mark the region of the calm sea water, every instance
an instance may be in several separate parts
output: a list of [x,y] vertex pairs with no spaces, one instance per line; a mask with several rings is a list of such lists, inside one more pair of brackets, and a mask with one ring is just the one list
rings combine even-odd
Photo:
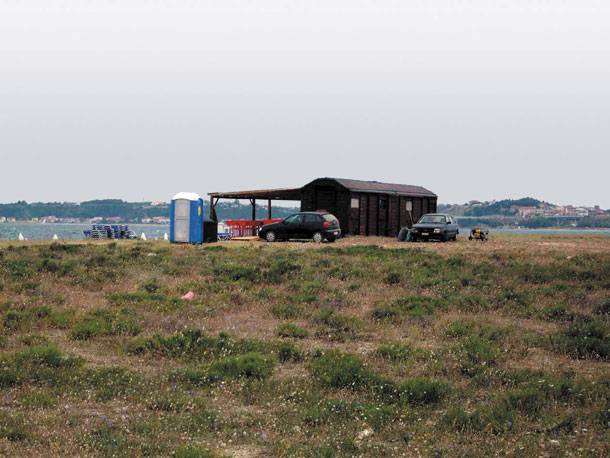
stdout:
[[[47,224],[25,223],[0,223],[0,240],[17,240],[19,232],[29,240],[50,240],[56,234],[60,239],[69,240],[79,240],[84,239],[83,230],[92,228],[89,224]],[[499,228],[490,230],[491,233],[518,234],[579,235],[585,234],[610,236],[610,228],[585,230],[583,229],[527,229]],[[135,231],[140,236],[143,232],[148,239],[162,239],[164,234],[169,232],[169,227],[165,225],[153,225],[131,224],[130,229]],[[461,235],[468,235],[469,229],[465,227],[461,227]]]
[[[60,239],[67,240],[80,240],[84,239],[83,231],[91,228],[91,224],[47,224],[25,223],[0,223],[0,240],[16,240],[20,232],[27,240],[50,240],[56,234]],[[169,234],[169,227],[165,225],[153,225],[131,224],[128,227],[135,232],[139,237],[143,232],[148,239],[163,238],[165,232]]]

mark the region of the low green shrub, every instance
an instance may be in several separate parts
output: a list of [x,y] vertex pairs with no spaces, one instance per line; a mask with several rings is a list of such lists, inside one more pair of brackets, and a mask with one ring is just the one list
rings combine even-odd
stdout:
[[551,337],[551,345],[557,351],[579,359],[593,359],[610,360],[610,340],[608,334],[608,325],[599,319],[590,320],[586,319],[582,319],[575,322],[566,329]]
[[5,314],[3,318],[4,329],[10,332],[21,330],[47,318],[52,315],[52,311],[50,307],[46,306],[35,306],[33,307],[18,309],[9,309]]
[[266,281],[272,283],[280,283],[289,278],[294,278],[302,269],[302,265],[288,258],[280,257],[273,258],[273,259],[269,268],[262,271],[262,278]]
[[46,258],[40,263],[38,270],[41,272],[47,272],[59,277],[64,277],[73,274],[77,269],[78,263],[72,260],[64,261]]
[[356,318],[347,315],[341,314],[333,310],[326,309],[320,311],[313,317],[312,322],[318,325],[316,333],[317,336],[326,338],[333,341],[342,341],[357,338],[362,323]]
[[77,321],[74,326],[71,333],[71,338],[75,340],[87,340],[94,337],[103,336],[125,335],[132,336],[139,334],[142,331],[133,311],[125,309],[118,312],[104,309],[98,309],[86,314]]
[[21,416],[5,410],[0,410],[0,438],[4,438],[12,442],[21,442],[26,440],[29,435],[25,420]]
[[489,367],[496,365],[501,356],[501,349],[492,341],[473,335],[464,339],[453,349],[461,369],[466,374],[472,376]]
[[255,379],[266,379],[273,373],[273,363],[270,358],[258,353],[248,353],[243,355],[229,357],[213,362],[208,369],[208,379],[212,382],[228,379],[252,378]]
[[574,314],[570,311],[568,307],[563,304],[558,304],[545,308],[542,312],[542,316],[546,319],[550,321],[568,321],[574,319]]
[[[601,397],[602,399],[607,395],[599,393],[599,389],[597,384],[589,385],[581,381],[577,381],[570,376],[557,377],[549,378],[539,374],[539,376],[526,381],[519,386],[508,391],[502,398],[508,408],[516,410],[531,417],[538,417],[541,410],[552,405],[554,403],[573,403],[581,405],[588,402],[597,402]],[[602,387],[600,391],[606,391]]]
[[90,446],[102,456],[112,457],[117,456],[123,456],[127,455],[126,450],[128,446],[128,439],[127,432],[125,429],[110,423],[104,423],[104,424],[93,429],[87,437]]
[[117,398],[125,398],[131,396],[141,397],[144,393],[149,394],[152,389],[141,376],[123,367],[96,367],[94,368],[84,368],[79,372],[77,377],[72,376],[67,382],[68,385],[74,392],[96,400],[102,402]]
[[394,271],[387,273],[384,279],[384,282],[389,285],[397,285],[401,283],[402,281],[402,276],[400,272],[399,272]]
[[396,362],[403,361],[403,362],[411,359],[414,353],[414,349],[409,345],[398,343],[391,343],[389,344],[384,344],[378,347],[376,354],[385,359]]
[[209,336],[197,329],[188,329],[168,336],[156,335],[151,337],[135,339],[127,345],[126,352],[133,354],[150,353],[171,358],[182,357],[215,358],[252,352],[267,353],[271,352],[271,344],[255,339],[235,339],[225,333],[221,333],[217,336]]
[[473,322],[461,319],[459,319],[450,323],[447,327],[445,333],[448,337],[455,338],[462,338],[471,335],[474,329],[474,324]]
[[293,338],[302,339],[306,338],[309,334],[307,330],[301,327],[294,323],[281,323],[277,328],[277,332],[278,336],[283,337],[288,337]]
[[446,428],[463,433],[473,433],[483,431],[494,434],[500,434],[508,432],[514,428],[516,420],[514,412],[508,409],[502,404],[497,405],[495,404],[488,407],[483,407],[471,412],[466,411],[461,407],[451,407],[445,414],[441,422]]
[[304,358],[304,351],[292,343],[288,342],[283,342],[278,345],[277,352],[279,361],[283,363],[290,362],[301,362]]
[[275,317],[279,319],[293,319],[298,318],[304,315],[304,308],[299,305],[290,303],[288,304],[281,304],[275,305],[271,307],[271,314]]
[[24,310],[10,310],[5,313],[3,320],[4,329],[9,332],[15,331],[20,329],[31,323],[33,318],[31,312],[26,309]]
[[593,314],[608,318],[610,318],[610,297],[607,297],[596,304],[593,308]]
[[259,268],[240,264],[230,264],[226,263],[215,267],[213,271],[217,278],[223,280],[252,282],[255,283],[260,281],[261,273]]
[[23,336],[19,339],[24,345],[29,346],[42,346],[47,345],[49,344],[49,340],[45,336],[33,334]]
[[310,370],[314,378],[323,386],[334,388],[357,388],[369,384],[374,377],[374,375],[357,356],[351,354],[335,351],[331,351],[314,359],[310,365]]
[[506,313],[516,313],[522,316],[529,316],[532,312],[532,299],[528,293],[516,291],[512,288],[504,288],[497,297],[498,306]]
[[148,398],[146,404],[150,410],[162,412],[179,412],[185,409],[189,403],[189,398],[180,392],[173,392],[161,391]]
[[58,396],[48,391],[37,391],[26,394],[20,398],[19,403],[26,408],[33,409],[42,409],[55,407],[58,403]]
[[192,446],[187,446],[181,447],[177,449],[173,452],[172,456],[176,458],[218,458],[221,456],[214,452],[209,449],[190,445]]
[[140,285],[140,289],[145,292],[151,294],[156,293],[160,290],[161,286],[160,281],[156,278],[150,278],[144,282]]
[[18,368],[24,368],[27,366],[35,367],[39,366],[56,368],[63,367],[74,367],[80,365],[81,359],[64,356],[62,352],[54,345],[48,344],[28,347],[14,355],[14,360]]
[[538,414],[545,404],[546,398],[541,390],[534,386],[529,386],[529,387],[513,390],[507,393],[506,398],[507,403],[510,408],[515,409],[527,415],[532,416]]
[[399,412],[396,407],[383,404],[371,403],[355,401],[348,401],[336,399],[330,399],[305,407],[301,414],[304,423],[317,426],[338,423],[358,422],[364,421],[377,431],[382,429],[398,416]]
[[405,318],[414,319],[423,319],[431,317],[436,311],[445,307],[445,303],[439,299],[423,296],[409,296],[400,298],[387,304],[382,304],[376,307],[371,313],[372,319],[381,321],[386,320],[395,322],[399,322]]
[[106,297],[110,304],[118,306],[139,306],[148,307],[157,310],[175,310],[182,307],[185,303],[178,297],[173,297],[157,292],[138,291],[134,292],[123,292],[111,293]]
[[62,329],[67,329],[72,326],[73,321],[74,323],[75,312],[72,310],[54,310],[49,317],[48,320],[49,325],[55,328]]
[[6,354],[0,355],[0,387],[8,387],[22,384],[28,382],[35,384],[54,384],[63,382],[70,372],[73,372],[83,364],[81,358],[67,357],[56,346],[49,344],[31,346],[15,353]]
[[426,378],[414,378],[400,383],[398,387],[399,402],[418,405],[431,404],[439,402],[449,393],[450,389],[449,385],[445,382]]
[[207,367],[184,367],[170,372],[169,377],[170,381],[175,382],[180,382],[189,384],[197,386],[204,386],[209,384],[210,382],[208,375]]

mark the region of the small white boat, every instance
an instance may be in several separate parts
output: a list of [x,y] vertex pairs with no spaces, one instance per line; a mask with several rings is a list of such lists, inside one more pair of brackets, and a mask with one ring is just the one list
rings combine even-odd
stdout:
[[142,232],[141,237],[140,236],[141,240],[142,240],[146,241],[147,239],[145,233]]
[[26,240],[22,233],[19,233],[18,236],[18,240],[20,241],[24,241]]
[[59,238],[57,234],[54,234],[52,238],[53,241],[55,241],[59,240]]

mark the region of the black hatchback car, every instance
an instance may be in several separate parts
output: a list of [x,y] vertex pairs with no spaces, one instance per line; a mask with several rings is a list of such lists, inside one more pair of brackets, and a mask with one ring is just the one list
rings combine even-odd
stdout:
[[417,224],[415,224],[411,230],[411,237],[413,241],[424,240],[439,240],[445,242],[451,240],[455,241],[459,232],[458,224],[452,216],[444,214],[426,214],[421,217]]
[[259,232],[259,237],[269,242],[274,242],[279,240],[300,239],[310,239],[318,243],[325,241],[333,242],[342,235],[338,219],[333,214],[322,212],[302,212],[290,216],[280,222],[262,226]]

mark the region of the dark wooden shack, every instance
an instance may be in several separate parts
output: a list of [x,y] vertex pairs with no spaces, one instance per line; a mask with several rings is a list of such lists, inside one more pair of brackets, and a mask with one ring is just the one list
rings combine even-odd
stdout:
[[339,220],[344,235],[363,235],[396,236],[402,226],[412,226],[423,214],[436,212],[437,204],[437,195],[422,187],[418,186],[335,178],[319,178],[301,188],[253,190],[209,194],[211,202],[210,216],[213,220],[217,220],[215,207],[219,199],[249,199],[252,206],[252,219],[256,218],[255,211],[257,201],[267,201],[268,209],[268,219],[272,217],[271,203],[278,200],[301,201],[301,211],[310,211],[325,210],[335,215]]
[[396,236],[402,226],[412,226],[423,214],[436,212],[437,204],[437,195],[422,187],[418,186],[336,178],[321,178],[313,181],[302,188],[301,197],[301,211],[325,210],[334,214],[339,220],[344,234],[358,235]]

